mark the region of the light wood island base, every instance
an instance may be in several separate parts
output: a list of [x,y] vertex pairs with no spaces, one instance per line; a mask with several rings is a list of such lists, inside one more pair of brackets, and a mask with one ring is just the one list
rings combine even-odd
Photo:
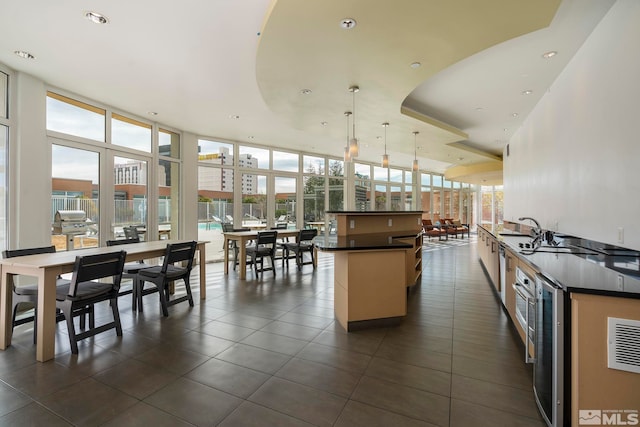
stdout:
[[334,304],[336,319],[347,332],[370,327],[396,326],[406,314],[406,300],[407,296],[405,274],[405,258],[407,251],[403,249],[388,249],[390,250],[352,251],[342,251],[334,252]]

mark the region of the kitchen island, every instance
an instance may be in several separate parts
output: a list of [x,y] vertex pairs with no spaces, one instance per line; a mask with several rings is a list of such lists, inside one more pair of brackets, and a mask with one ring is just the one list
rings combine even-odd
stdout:
[[406,314],[407,287],[416,283],[422,272],[422,257],[421,212],[342,212],[328,212],[336,216],[337,228],[337,235],[319,236],[313,240],[319,250],[332,252],[335,260],[334,271],[334,307],[336,319],[346,331],[373,327],[397,325]]

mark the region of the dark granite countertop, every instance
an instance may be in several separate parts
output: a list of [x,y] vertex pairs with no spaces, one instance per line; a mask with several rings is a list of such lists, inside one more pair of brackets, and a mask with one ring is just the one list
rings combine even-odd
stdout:
[[347,250],[351,251],[358,250],[391,249],[407,249],[413,247],[412,243],[403,242],[399,239],[408,238],[415,238],[418,234],[402,234],[376,233],[365,234],[346,236],[318,236],[314,238],[313,242],[320,250],[327,251],[340,251]]
[[527,235],[504,230],[494,235],[504,246],[508,248],[548,279],[560,286],[566,291],[577,291],[603,293],[625,297],[633,297],[640,298],[640,251],[622,248],[586,239],[558,234],[556,236],[557,247],[545,244],[536,250],[521,248],[520,244],[530,243],[531,238]]

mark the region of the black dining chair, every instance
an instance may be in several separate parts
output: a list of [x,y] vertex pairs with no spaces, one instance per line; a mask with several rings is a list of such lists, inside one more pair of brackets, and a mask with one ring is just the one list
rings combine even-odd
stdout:
[[[313,264],[315,269],[314,254],[314,245],[312,241],[314,237],[316,237],[318,233],[317,229],[304,229],[299,231],[296,242],[286,243],[279,244],[283,249],[283,269],[284,267],[284,260],[286,259],[287,269],[289,266],[289,256],[290,252],[294,253],[298,270],[301,270],[302,266],[308,264]],[[304,260],[304,253],[306,252],[310,253],[311,260],[306,262]]]
[[[180,243],[168,244],[165,250],[163,266],[156,266],[140,270],[134,283],[135,288],[134,293],[138,301],[137,310],[142,313],[142,296],[152,293],[158,292],[162,311],[164,317],[168,317],[168,307],[187,300],[192,308],[194,304],[190,284],[190,276],[193,265],[197,242],[195,241]],[[178,298],[170,299],[170,291],[169,284],[180,279],[185,283],[186,295]],[[144,285],[147,281],[153,283],[154,288],[144,289]],[[134,311],[137,309],[134,303]],[[178,263],[186,265],[175,265]]]
[[[121,296],[132,294],[132,307],[135,307],[137,301],[137,297],[135,292],[137,288],[135,282],[137,279],[137,274],[141,269],[148,268],[155,266],[154,264],[146,264],[143,259],[139,261],[124,263],[122,279],[131,279],[132,284],[130,289],[121,289],[118,294]],[[116,240],[107,240],[107,246],[117,246],[136,243],[140,243],[140,240],[136,233],[136,237]]]
[[[257,233],[257,237],[255,241],[255,245],[247,247],[246,251],[254,270],[256,274],[271,270],[275,276],[276,273],[275,268],[275,255],[277,240],[277,231],[263,231]],[[264,267],[264,258],[266,257],[270,258],[271,267],[267,268]],[[258,269],[258,262],[259,261],[260,266]]]
[[[119,251],[102,254],[81,256],[76,257],[71,283],[58,287],[56,293],[56,307],[61,310],[66,320],[70,345],[73,354],[78,354],[78,341],[91,337],[111,329],[116,329],[117,336],[122,336],[122,330],[117,303],[121,279],[126,256],[126,251]],[[80,333],[76,332],[73,318],[88,313],[93,313],[95,304],[104,301],[109,301],[114,321],[96,327],[93,315],[89,320],[89,328]]]
[[[32,281],[26,283],[26,279],[20,279],[20,283],[17,285],[14,277],[13,291],[12,300],[13,300],[12,309],[12,331],[15,326],[34,321],[33,334],[34,344],[37,340],[37,313],[38,291],[38,285]],[[57,249],[53,246],[30,248],[3,251],[3,258],[8,258],[31,255],[55,253]],[[17,317],[20,307],[26,305],[33,308],[33,316],[24,316],[18,319]],[[69,283],[69,281],[58,276],[56,286],[63,286]],[[64,320],[64,317],[58,311],[56,319],[58,321]],[[30,309],[28,308],[22,311]]]

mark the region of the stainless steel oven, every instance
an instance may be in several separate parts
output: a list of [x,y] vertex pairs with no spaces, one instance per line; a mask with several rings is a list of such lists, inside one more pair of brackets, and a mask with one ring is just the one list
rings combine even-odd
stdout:
[[536,401],[542,415],[549,427],[565,426],[565,380],[565,333],[566,323],[564,317],[565,296],[563,290],[557,287],[539,273],[536,277],[536,320],[534,326],[535,334],[534,393]]
[[533,350],[535,341],[536,307],[536,297],[535,280],[527,274],[521,268],[516,268],[516,282],[512,285],[515,292],[515,301],[516,299],[515,310],[516,318],[525,334],[525,363],[534,363]]

